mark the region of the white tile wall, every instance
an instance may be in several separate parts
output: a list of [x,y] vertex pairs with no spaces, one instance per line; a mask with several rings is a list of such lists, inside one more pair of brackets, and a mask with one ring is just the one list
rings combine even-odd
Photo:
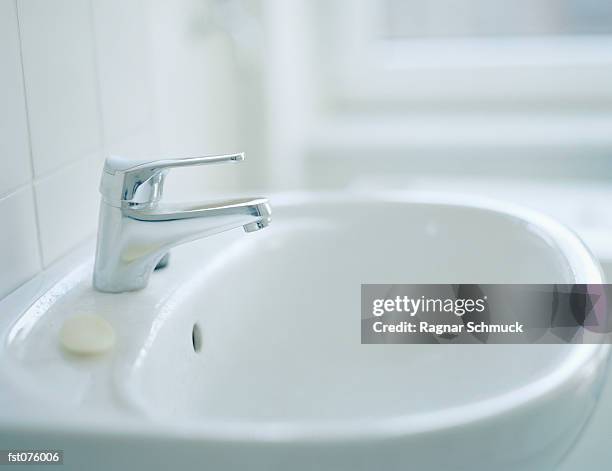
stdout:
[[14,0],[0,0],[0,130],[0,197],[7,194],[12,190],[28,182],[31,177],[31,169],[29,155],[25,99],[24,95],[16,9]]
[[110,152],[155,152],[156,144],[148,58],[151,41],[148,36],[146,3],[137,0],[0,0],[0,299],[92,235],[96,232],[99,197],[98,188],[103,157]]
[[34,185],[38,215],[43,264],[47,266],[87,237],[92,236],[96,226],[98,214],[97,210],[99,202],[98,182],[104,161],[99,154],[76,162],[51,175],[36,181]]
[[96,39],[103,121],[105,134],[108,141],[114,143],[123,141],[138,132],[150,126],[151,116],[151,86],[148,82],[147,65],[148,57],[143,54],[146,49],[147,28],[142,13],[144,7],[140,1],[108,0],[93,0],[94,24]]
[[18,6],[29,120],[34,171],[36,176],[43,176],[67,163],[73,162],[84,155],[90,155],[102,149],[101,127],[97,84],[90,2],[81,0],[18,0]]
[[34,205],[34,201],[31,187],[25,187],[1,199],[0,200],[0,219],[2,223],[0,230],[0,260],[2,260],[2,268],[0,272],[0,299],[41,270]]

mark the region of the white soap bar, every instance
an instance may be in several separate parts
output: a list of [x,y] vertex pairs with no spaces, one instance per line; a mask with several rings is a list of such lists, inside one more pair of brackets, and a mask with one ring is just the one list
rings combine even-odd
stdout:
[[65,321],[60,332],[60,340],[62,347],[71,353],[79,355],[95,355],[103,353],[109,350],[113,347],[115,340],[115,334],[111,325],[103,318],[97,315],[88,314],[73,317]]

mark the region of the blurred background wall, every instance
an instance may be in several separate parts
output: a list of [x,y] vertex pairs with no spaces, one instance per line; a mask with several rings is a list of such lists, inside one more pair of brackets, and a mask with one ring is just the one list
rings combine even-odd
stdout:
[[465,192],[527,204],[559,218],[577,230],[605,264],[612,260],[612,217],[608,208],[612,193],[612,3],[602,0],[251,0],[0,0],[0,259],[13,269],[0,271],[1,297],[96,233],[98,185],[103,157],[113,152],[129,156],[178,156],[247,151],[247,160],[243,164],[174,171],[167,180],[169,198],[198,200],[215,196],[306,189],[387,189]]

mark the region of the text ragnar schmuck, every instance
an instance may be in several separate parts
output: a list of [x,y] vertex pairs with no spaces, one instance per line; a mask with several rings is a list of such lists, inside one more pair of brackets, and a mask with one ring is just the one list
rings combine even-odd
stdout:
[[454,322],[442,322],[439,318],[432,322],[424,318],[429,314],[450,314],[460,318],[466,314],[483,313],[487,307],[487,297],[473,299],[456,298],[452,299],[428,298],[424,296],[417,298],[406,296],[397,296],[393,298],[382,298],[374,299],[372,303],[372,315],[381,319],[385,314],[401,313],[402,317],[407,315],[411,318],[419,317],[418,322],[413,320],[402,320],[394,322],[380,320],[373,323],[372,328],[375,333],[426,333],[441,335],[446,333],[459,334],[464,332],[471,333],[523,333],[523,324],[516,322],[509,324],[492,324],[482,321]]

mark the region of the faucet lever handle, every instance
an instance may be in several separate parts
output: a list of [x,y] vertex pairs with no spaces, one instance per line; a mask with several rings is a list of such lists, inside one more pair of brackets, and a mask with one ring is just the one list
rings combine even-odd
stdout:
[[133,205],[146,205],[156,203],[161,197],[165,175],[170,169],[187,166],[239,162],[245,159],[245,153],[240,153],[156,160],[144,159],[135,160],[117,156],[111,156],[106,159],[100,187],[100,191],[104,199],[113,206],[120,206],[124,204]]
[[243,161],[246,155],[242,152],[240,153],[192,157],[182,158],[175,158],[154,160],[146,159],[130,159],[119,156],[110,156],[105,160],[104,172],[115,174],[117,172],[138,172],[154,170],[160,170],[193,165],[199,165]]

